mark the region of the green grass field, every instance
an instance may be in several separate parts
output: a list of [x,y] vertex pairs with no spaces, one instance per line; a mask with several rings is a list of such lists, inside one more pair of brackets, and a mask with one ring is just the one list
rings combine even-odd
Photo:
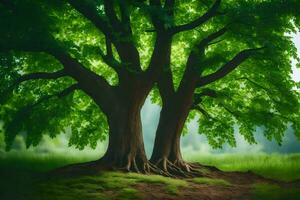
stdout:
[[[46,172],[52,169],[73,163],[84,162],[97,159],[97,155],[80,155],[72,154],[68,156],[65,154],[44,154],[38,155],[30,153],[22,153],[12,152],[6,155],[0,153],[0,200],[10,200],[14,199],[21,200],[41,200],[39,199],[48,200],[91,199],[100,200],[121,199],[119,200],[139,199],[142,194],[134,186],[142,183],[158,185],[169,195],[177,195],[180,188],[187,188],[192,183],[196,184],[228,188],[233,187],[231,183],[225,180],[201,177],[195,178],[189,181],[175,179],[154,175],[143,175],[131,173],[124,174],[116,172],[102,173],[96,175],[77,177],[48,178],[39,183],[40,178]],[[186,155],[186,159],[199,162],[206,165],[215,166],[224,171],[252,171],[263,176],[278,180],[291,181],[300,181],[300,154],[290,154],[286,155],[274,154],[270,155],[264,154],[252,155],[254,154],[237,154],[199,155]],[[300,199],[300,189],[290,189],[282,188],[276,185],[268,184],[253,184],[251,188],[255,200],[272,199]],[[33,188],[33,185],[38,182],[37,186]]]
[[204,165],[215,166],[223,171],[240,171],[242,172],[251,171],[262,176],[273,179],[285,181],[300,181],[300,154],[227,154],[205,155],[200,155],[195,154],[186,156],[187,160],[204,164]]
[[[214,166],[224,171],[239,171],[243,172],[250,171],[268,178],[285,181],[300,181],[300,154],[192,154],[190,155],[185,155],[186,159],[192,162],[198,162],[205,165]],[[80,154],[82,155],[72,154],[66,156],[66,154],[43,154],[21,153],[13,152],[5,156],[0,154],[0,165],[10,167],[36,171],[46,171],[69,164],[85,162],[97,159],[100,156],[96,154]]]

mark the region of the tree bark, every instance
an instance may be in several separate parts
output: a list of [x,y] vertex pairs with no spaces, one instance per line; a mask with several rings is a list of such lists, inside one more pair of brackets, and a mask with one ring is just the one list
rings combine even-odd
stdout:
[[147,172],[147,164],[148,162],[144,148],[143,138],[142,133],[142,128],[140,114],[140,107],[142,106],[137,103],[132,104],[134,105],[122,106],[116,106],[115,112],[110,114],[108,117],[108,121],[110,129],[109,132],[109,141],[108,148],[104,156],[100,160],[106,165],[113,168],[122,168],[129,171],[143,172]]
[[163,100],[163,107],[161,111],[160,116],[159,124],[157,129],[153,151],[150,161],[155,164],[160,168],[165,171],[171,174],[182,176],[189,176],[189,174],[196,173],[192,166],[184,161],[181,153],[180,146],[180,139],[182,131],[184,127],[185,122],[189,114],[191,108],[193,104],[193,99],[194,93],[197,83],[198,78],[194,75],[193,70],[187,70],[183,78],[182,83],[179,87],[177,91],[173,96]]
[[115,96],[112,100],[113,104],[111,106],[107,115],[109,127],[109,142],[107,150],[103,157],[98,161],[100,164],[112,169],[122,169],[128,171],[132,171],[140,173],[148,173],[152,172],[157,173],[155,166],[151,166],[147,158],[144,147],[141,118],[140,111],[151,88],[151,81],[144,82],[144,80],[138,78],[115,89]]
[[178,175],[185,175],[185,172],[190,172],[190,166],[183,160],[180,148],[180,140],[182,131],[190,109],[190,106],[187,104],[183,106],[183,105],[179,103],[175,103],[168,106],[163,107],[161,112],[160,119],[158,127],[156,134],[154,146],[152,155],[150,161],[161,169],[171,174]]

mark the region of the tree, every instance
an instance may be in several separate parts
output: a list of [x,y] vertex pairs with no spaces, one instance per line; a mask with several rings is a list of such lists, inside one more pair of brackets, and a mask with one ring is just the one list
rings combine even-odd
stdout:
[[274,138],[281,145],[283,134],[290,124],[299,138],[300,112],[299,91],[295,82],[291,79],[292,57],[298,60],[297,51],[288,33],[295,32],[299,27],[299,2],[293,1],[226,1],[216,0],[199,16],[196,8],[192,8],[190,3],[180,9],[170,3],[171,10],[188,10],[192,13],[197,13],[198,16],[182,25],[175,26],[170,29],[176,42],[172,48],[173,59],[165,67],[164,73],[159,77],[158,90],[153,94],[154,100],[159,103],[158,97],[160,93],[162,108],[151,161],[169,173],[187,176],[198,174],[197,165],[185,162],[182,157],[180,150],[180,138],[184,128],[185,122],[198,117],[199,133],[206,135],[211,146],[220,149],[225,142],[235,147],[234,125],[238,125],[240,134],[251,144],[256,142],[254,137],[255,127],[263,127],[264,135],[270,140]]
[[[232,124],[238,123],[248,141],[255,142],[251,132],[255,125],[265,125],[269,136],[275,135],[279,142],[287,123],[292,123],[295,129],[299,128],[298,105],[298,93],[292,89],[295,85],[289,77],[291,66],[289,57],[296,57],[295,48],[286,33],[296,30],[295,26],[299,27],[299,2],[278,0],[260,1],[220,1],[128,0],[53,0],[49,1],[21,0],[0,0],[1,21],[0,44],[1,102],[0,117],[4,122],[6,146],[9,149],[16,135],[24,130],[27,134],[26,140],[27,146],[38,145],[43,133],[54,137],[68,126],[72,128],[70,144],[82,149],[87,145],[95,147],[98,140],[104,140],[108,134],[109,142],[107,151],[103,157],[93,164],[116,168],[123,168],[139,172],[153,172],[168,175],[190,171],[190,166],[182,160],[179,145],[180,136],[186,120],[191,118],[198,112],[203,114],[199,119],[201,131],[207,135],[211,144],[219,148],[225,141],[233,145]],[[162,111],[151,162],[147,160],[144,149],[140,114],[141,106],[156,83],[162,99]],[[154,101],[158,96],[157,89],[153,89]],[[268,116],[268,123],[263,122],[264,116]],[[195,109],[189,117],[190,109]],[[248,96],[243,99],[240,95]]]
[[[152,26],[148,18],[152,16],[155,22],[159,25],[161,18],[155,18],[144,6],[143,2],[137,1],[82,0],[54,1],[15,0],[15,1],[2,0],[0,5],[1,13],[1,70],[1,118],[5,123],[4,127],[6,144],[8,150],[16,135],[22,131],[27,131],[26,146],[37,145],[43,134],[48,134],[53,137],[64,130],[68,126],[72,127],[71,145],[81,148],[89,144],[94,148],[99,139],[103,141],[109,129],[109,143],[107,151],[99,162],[109,167],[123,167],[128,170],[143,171],[155,170],[149,164],[146,157],[142,137],[140,110],[166,60],[165,56],[167,49],[164,32],[156,33],[144,33]],[[152,13],[158,13],[154,5]]]

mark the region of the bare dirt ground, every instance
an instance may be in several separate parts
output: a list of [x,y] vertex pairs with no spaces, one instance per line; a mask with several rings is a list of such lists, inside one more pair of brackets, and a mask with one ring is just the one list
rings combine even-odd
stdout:
[[[175,194],[166,193],[165,185],[161,183],[139,182],[131,186],[133,188],[138,191],[139,195],[133,198],[128,199],[153,200],[265,200],[269,199],[276,200],[274,199],[283,200],[300,200],[300,182],[285,182],[268,179],[250,172],[224,172],[214,167],[202,166],[202,170],[206,172],[202,177],[214,180],[223,180],[230,185],[202,183],[197,183],[191,178],[182,178],[181,180],[186,181],[188,186],[184,187],[178,187]],[[263,185],[267,186],[267,191],[261,191],[265,194],[256,196],[255,185]],[[122,198],[116,196],[117,191],[103,191],[110,199],[114,199],[118,200]],[[297,190],[297,193],[293,193],[292,195],[278,195],[276,194],[286,190]],[[272,187],[274,187],[278,191],[273,191]],[[71,171],[74,173],[74,167]],[[269,185],[272,189],[268,189]]]
[[[175,195],[167,194],[161,185],[155,184],[140,183],[134,186],[138,190],[143,194],[139,199],[152,200],[156,199],[159,200],[163,199],[164,200],[256,200],[253,189],[253,185],[258,184],[275,185],[283,189],[300,189],[300,182],[292,182],[288,183],[264,178],[255,174],[251,172],[223,172],[215,168],[208,167],[210,172],[206,176],[213,179],[221,179],[226,181],[230,183],[230,186],[215,185],[194,183],[191,179],[185,179],[188,183],[188,187],[179,188],[179,193]],[[283,199],[294,200],[300,199],[300,192],[299,196],[285,197]],[[279,196],[278,199],[282,199]]]

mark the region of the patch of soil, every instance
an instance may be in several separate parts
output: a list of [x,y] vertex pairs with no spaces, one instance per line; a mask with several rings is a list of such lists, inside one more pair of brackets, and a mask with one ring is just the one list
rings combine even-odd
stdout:
[[[277,185],[285,189],[291,189],[300,188],[300,182],[292,182],[288,183],[265,178],[251,172],[224,172],[214,167],[199,165],[204,172],[203,177],[215,179],[222,179],[230,183],[230,186],[213,185],[194,183],[191,178],[182,178],[188,182],[188,186],[179,188],[177,194],[171,194],[167,192],[163,184],[145,183],[138,183],[132,186],[134,189],[138,190],[140,195],[137,199],[144,200],[253,200],[253,184],[270,184]],[[54,171],[54,174],[59,175],[64,175],[68,174],[72,176],[78,175],[98,173],[100,171],[108,171],[112,170],[106,167],[100,168],[95,162],[80,165],[68,166]],[[106,191],[106,194],[114,199],[114,191]]]
[[214,186],[203,184],[195,184],[189,181],[189,187],[180,188],[178,194],[167,194],[163,187],[159,185],[148,184],[142,183],[136,185],[135,188],[139,190],[139,191],[143,193],[143,197],[140,199],[147,200],[221,200],[219,199],[226,200],[251,200],[251,195],[249,189],[246,187],[230,187]]
[[203,168],[210,172],[205,175],[205,177],[216,179],[222,179],[229,182],[232,185],[228,186],[224,186],[203,184],[198,184],[193,182],[192,179],[185,179],[188,183],[189,187],[183,187],[178,189],[178,194],[168,194],[163,186],[159,184],[140,183],[135,185],[135,189],[139,190],[142,194],[141,200],[253,200],[253,184],[261,183],[270,184],[275,184],[283,188],[300,188],[300,182],[294,182],[288,183],[284,182],[276,181],[262,177],[251,172],[224,172],[216,168],[212,167],[203,166]]

